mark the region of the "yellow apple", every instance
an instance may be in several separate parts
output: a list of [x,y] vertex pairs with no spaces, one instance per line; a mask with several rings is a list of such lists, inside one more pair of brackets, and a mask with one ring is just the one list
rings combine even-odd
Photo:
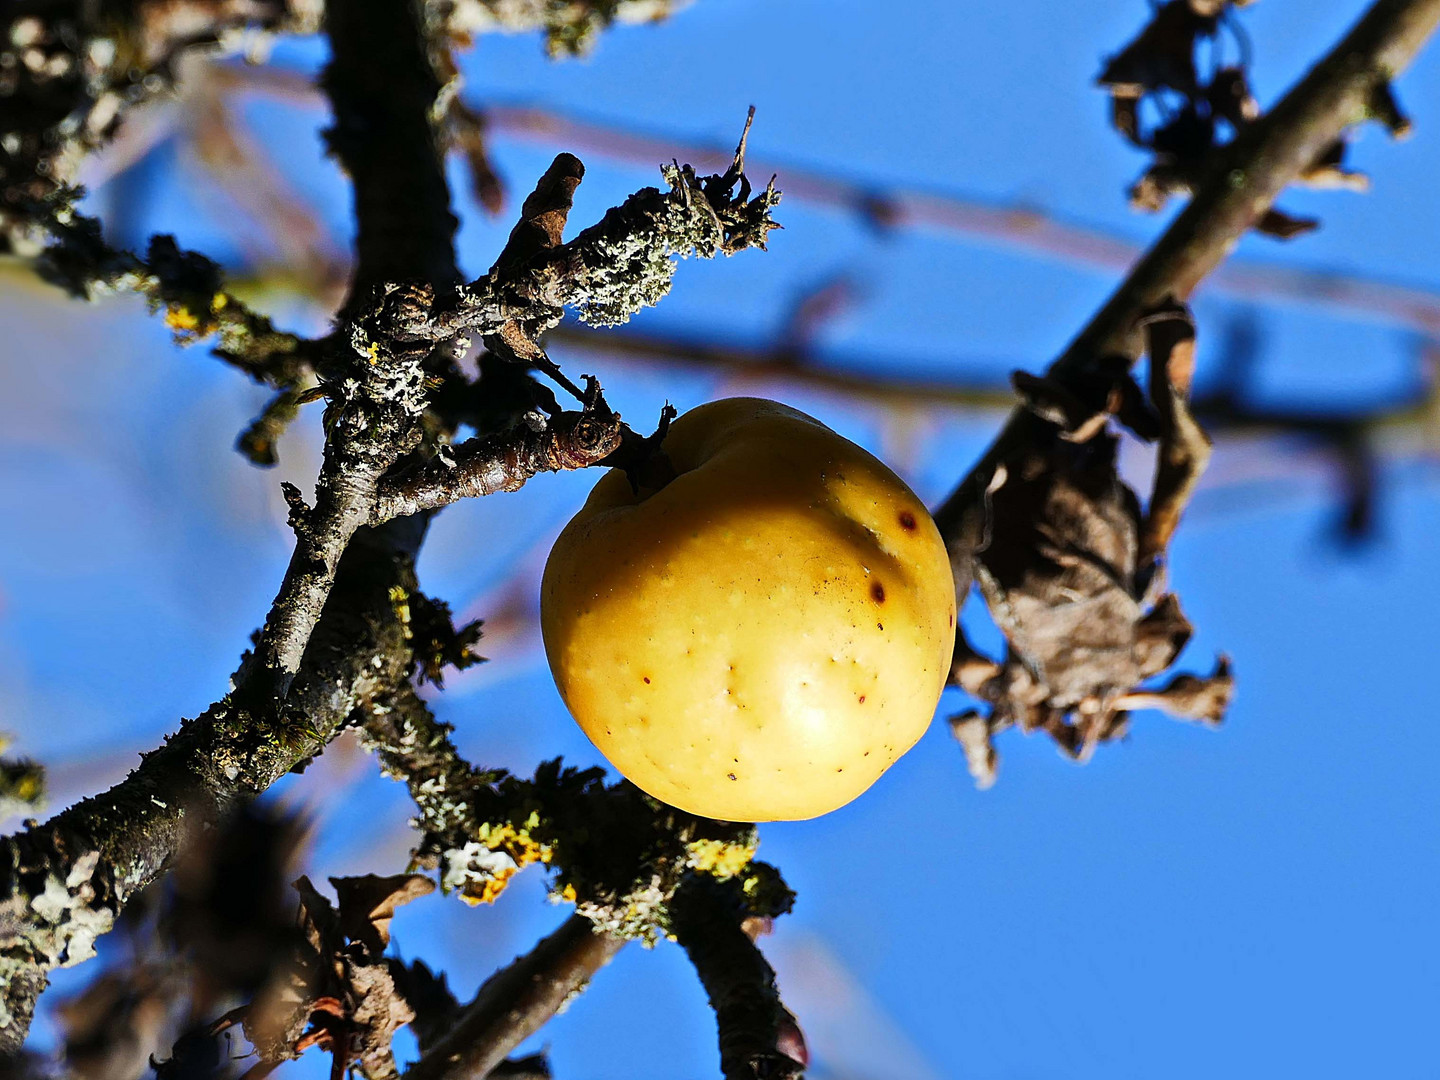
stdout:
[[955,633],[956,595],[944,544],[924,505],[885,464],[814,419],[774,401],[737,397],[704,405],[675,420],[662,444],[675,476],[656,490],[634,488],[624,471],[607,472],[552,548],[543,579],[541,614],[546,651],[560,695],[587,736],[625,777],[657,799],[698,815],[734,821],[804,820],[838,808],[862,793],[920,738],[931,719],[950,667]]

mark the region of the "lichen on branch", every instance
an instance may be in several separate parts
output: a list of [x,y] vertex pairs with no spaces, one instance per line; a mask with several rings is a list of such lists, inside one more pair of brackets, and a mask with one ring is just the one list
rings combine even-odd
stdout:
[[687,874],[735,882],[752,916],[769,919],[788,910],[794,898],[773,867],[754,859],[759,837],[753,825],[717,822],[687,814],[656,802],[626,782],[607,786],[601,770],[564,767],[559,760],[543,763],[528,780],[501,771],[476,769],[463,759],[450,740],[450,726],[437,721],[412,690],[405,688],[365,717],[361,740],[377,756],[386,774],[405,783],[416,803],[421,839],[414,852],[417,864],[438,870],[442,886],[472,903],[493,902],[521,869],[540,863],[553,872],[552,896],[571,903],[603,933],[651,942],[670,931],[669,901]]
[[731,255],[751,247],[764,249],[770,231],[780,227],[771,214],[781,197],[773,179],[756,195],[744,173],[745,143],[743,136],[731,166],[723,173],[700,177],[690,165],[662,166],[668,189],[646,188],[632,195],[567,243],[543,246],[528,260],[498,262],[487,276],[458,289],[450,307],[438,306],[429,319],[419,321],[402,332],[423,340],[463,331],[494,334],[509,321],[519,321],[532,339],[560,321],[567,306],[583,321],[599,325],[619,325],[646,306],[654,305],[668,293],[679,258]]

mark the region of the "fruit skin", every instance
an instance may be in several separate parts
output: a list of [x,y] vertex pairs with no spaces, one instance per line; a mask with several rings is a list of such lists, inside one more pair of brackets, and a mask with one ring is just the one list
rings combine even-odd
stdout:
[[798,820],[825,814],[860,795],[924,734],[949,671],[955,635],[956,595],[944,543],[923,504],[883,463],[812,418],[774,401],[736,397],[700,406],[674,421],[662,445],[677,475],[659,490],[635,493],[625,472],[613,470],[603,477],[552,548],[542,583],[542,631],[551,669],[562,698],[585,733],[625,777],[658,800],[699,815],[731,821]]

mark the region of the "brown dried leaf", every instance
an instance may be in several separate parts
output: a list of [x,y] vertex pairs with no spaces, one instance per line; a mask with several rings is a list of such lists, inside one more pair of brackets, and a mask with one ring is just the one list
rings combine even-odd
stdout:
[[[1007,653],[1000,664],[978,655],[963,638],[957,644],[951,679],[990,707],[988,715],[972,711],[951,719],[952,732],[964,747],[970,770],[982,788],[994,782],[997,762],[993,734],[1013,724],[1027,732],[1045,731],[1067,755],[1084,762],[1100,743],[1120,738],[1128,729],[1128,711],[1142,701],[1185,714],[1209,717],[1229,699],[1228,670],[1202,680],[1186,675],[1142,699],[1135,686],[1172,664],[1192,630],[1173,594],[1156,594],[1166,546],[1208,457],[1209,442],[1189,411],[1188,394],[1194,371],[1194,326],[1184,306],[1166,301],[1142,319],[1150,355],[1150,406],[1126,372],[1114,376],[1107,392],[1093,372],[1065,380],[1020,375],[1015,380],[1034,419],[997,467],[974,512],[983,516],[983,541],[974,545],[974,577],[1007,642]],[[1148,515],[1116,470],[1116,436],[1104,423],[1114,413],[1155,426],[1160,460]],[[1105,401],[1099,410],[1086,402]]]
[[390,942],[389,928],[396,908],[435,891],[435,883],[431,878],[416,874],[385,876],[370,875],[329,879],[338,896],[339,925],[346,937],[363,945],[372,957],[380,957]]
[[971,711],[951,718],[949,723],[952,734],[960,744],[965,754],[968,768],[977,788],[986,790],[993,786],[998,776],[999,755],[992,742],[989,718],[977,712]]
[[1138,35],[1107,63],[1097,82],[1115,92],[1135,96],[1144,91],[1169,88],[1191,97],[1197,90],[1197,77],[1194,59],[1195,40],[1200,34],[1213,32],[1214,16],[1199,15],[1189,0],[1171,0],[1156,12],[1150,23]]
[[1221,655],[1211,675],[1206,677],[1184,674],[1178,675],[1160,689],[1135,691],[1122,699],[1123,707],[1131,709],[1144,708],[1156,708],[1176,717],[1196,720],[1217,726],[1222,722],[1234,692],[1234,681],[1228,657]]
[[390,961],[381,956],[394,907],[429,891],[413,878],[434,888],[428,878],[401,874],[392,878],[369,877],[334,880],[341,899],[339,911],[303,877],[293,883],[301,899],[300,921],[305,943],[297,951],[290,979],[276,983],[268,1000],[257,1001],[245,1021],[245,1033],[265,1061],[288,1060],[317,1045],[335,1055],[336,1071],[351,1063],[368,1080],[388,1080],[399,1075],[390,1045],[397,1030],[414,1019],[414,1012],[396,985]]

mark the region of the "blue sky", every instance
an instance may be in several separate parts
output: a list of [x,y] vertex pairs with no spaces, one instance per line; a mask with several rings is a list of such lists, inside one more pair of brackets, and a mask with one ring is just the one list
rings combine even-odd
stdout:
[[[1438,1077],[1432,1034],[1440,966],[1437,755],[1432,669],[1440,655],[1440,476],[1432,454],[1388,459],[1374,543],[1346,551],[1330,538],[1336,499],[1325,460],[1292,441],[1225,444],[1174,549],[1172,578],[1198,631],[1184,662],[1207,669],[1218,650],[1233,656],[1240,688],[1227,725],[1216,733],[1142,714],[1130,739],[1077,769],[1037,739],[1004,735],[999,785],[977,793],[942,723],[857,803],[815,822],[764,827],[763,850],[799,891],[799,904],[766,943],[826,1078]],[[138,751],[215,698],[271,598],[289,550],[278,480],[309,484],[317,459],[316,415],[284,443],[279,471],[252,470],[229,447],[264,395],[197,349],[180,353],[134,300],[81,308],[6,271],[0,299],[0,499],[20,509],[0,529],[0,726],[55,768],[57,797],[71,799],[125,771]],[[1145,17],[1144,2],[902,5],[702,0],[660,26],[615,29],[586,61],[548,63],[535,37],[484,38],[465,64],[472,99],[529,102],[690,142],[733,143],[748,104],[759,107],[751,154],[858,179],[1030,203],[1143,243],[1164,223],[1129,213],[1122,194],[1142,164],[1108,129],[1092,76]],[[825,329],[818,346],[846,363],[871,357],[935,377],[999,381],[1012,366],[1043,366],[1113,287],[1114,276],[950,237],[875,231],[828,211],[785,202],[770,253],[682,266],[672,296],[638,321],[652,331],[766,343],[799,291],[838,273],[860,282],[860,301]],[[493,663],[454,679],[435,705],[475,761],[528,771],[545,756],[599,760],[561,708],[527,626],[526,591],[548,543],[594,480],[567,475],[445,512],[420,566],[424,587],[470,615],[493,615],[518,579],[513,629],[485,645]],[[1239,255],[1440,289],[1434,178],[1440,168],[1440,50],[1431,50],[1398,85],[1418,132],[1401,145],[1366,130],[1353,155],[1375,178],[1371,195],[1288,193],[1284,206],[1323,217],[1324,229],[1287,246],[1247,237]],[[713,1020],[678,948],[627,950],[541,1038],[564,1080],[668,1080],[716,1075]],[[1421,376],[1409,333],[1314,306],[1252,304],[1200,295],[1201,383],[1228,321],[1253,316],[1262,334],[1254,400],[1342,414],[1413,391]],[[390,872],[405,857],[407,798],[344,745],[278,795],[318,814],[311,873]],[[984,445],[998,418],[936,405],[898,415],[789,385],[767,389],[885,455],[933,506]],[[400,912],[394,927],[401,951],[444,965],[462,992],[564,917],[527,875],[491,910],[432,896]],[[1265,2],[1246,11],[1258,93],[1267,105],[1359,15],[1359,2]],[[246,114],[343,244],[349,230],[345,183],[314,141],[320,113],[258,102]],[[241,252],[180,154],[161,150],[142,231],[173,230],[183,243],[238,260]],[[573,371],[594,370],[629,418],[735,391],[735,382],[591,357],[564,358]],[[571,221],[585,224],[656,173],[593,158]],[[459,197],[463,267],[482,273],[509,229]],[[497,138],[495,159],[517,197],[560,148]],[[295,43],[276,57],[306,71],[324,59],[319,43]],[[976,603],[965,619],[987,637]]]

